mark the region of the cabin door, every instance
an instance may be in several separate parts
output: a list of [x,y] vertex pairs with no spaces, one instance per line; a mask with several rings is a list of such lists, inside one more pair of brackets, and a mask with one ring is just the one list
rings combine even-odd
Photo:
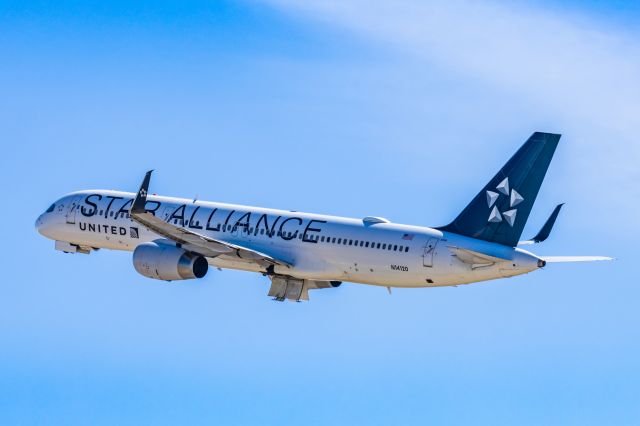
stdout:
[[74,224],[76,223],[76,219],[77,211],[78,211],[80,207],[81,201],[83,197],[84,196],[80,195],[72,199],[68,207],[66,214],[66,223],[70,224]]
[[433,267],[433,262],[435,251],[436,246],[439,238],[431,237],[427,241],[424,247],[423,258],[423,266],[428,267]]

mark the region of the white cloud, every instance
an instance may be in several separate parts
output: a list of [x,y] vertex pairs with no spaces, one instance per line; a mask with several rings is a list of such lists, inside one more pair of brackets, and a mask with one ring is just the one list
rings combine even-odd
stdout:
[[[415,0],[366,1],[362,0],[269,0],[271,4],[288,12],[351,31],[361,37],[400,52],[431,69],[436,68],[484,87],[493,87],[504,102],[527,103],[532,114],[531,121],[535,126],[536,120],[548,123],[547,117],[554,116],[551,131],[560,131],[573,140],[571,159],[572,188],[588,188],[583,198],[594,204],[591,194],[595,191],[607,205],[590,206],[609,217],[629,223],[628,212],[634,211],[640,197],[637,183],[640,175],[640,42],[633,34],[625,33],[603,23],[519,5],[459,0],[426,2]],[[510,119],[506,117],[493,117],[485,112],[489,120]]]

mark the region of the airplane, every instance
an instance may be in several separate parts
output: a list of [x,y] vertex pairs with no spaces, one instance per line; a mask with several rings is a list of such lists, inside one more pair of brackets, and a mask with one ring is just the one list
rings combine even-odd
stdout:
[[133,266],[137,272],[146,277],[166,281],[197,279],[206,276],[210,266],[261,273],[270,279],[269,296],[279,301],[309,300],[308,290],[334,288],[345,282],[382,286],[410,288],[452,286],[521,275],[544,267],[549,263],[612,260],[602,256],[538,256],[518,246],[541,243],[548,237],[562,206],[558,205],[537,235],[529,240],[519,241],[561,135],[536,131],[452,222],[445,226],[431,228],[393,223],[383,217],[371,216],[358,219],[160,196],[148,194],[152,171],[147,172],[137,193],[103,190],[87,190],[70,193],[54,202],[35,222],[39,234],[55,241],[55,249],[65,252],[87,254],[100,248],[132,251]]

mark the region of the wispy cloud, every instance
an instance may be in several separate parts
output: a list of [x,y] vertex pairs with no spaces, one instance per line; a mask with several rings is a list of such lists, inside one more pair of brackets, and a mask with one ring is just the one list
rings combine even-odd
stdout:
[[[618,31],[612,26],[586,16],[578,17],[512,3],[482,2],[461,0],[445,1],[391,0],[387,1],[343,0],[268,0],[272,4],[288,12],[344,29],[411,57],[429,67],[436,67],[446,73],[451,73],[506,94],[505,102],[511,98],[531,105],[531,111],[544,111],[544,116],[554,116],[554,127],[548,130],[570,134],[575,141],[572,173],[577,176],[573,186],[585,185],[601,194],[607,194],[616,205],[631,208],[638,205],[640,194],[638,187],[640,152],[640,41],[635,34]],[[621,210],[608,214],[625,215]],[[510,119],[495,116],[493,120]]]

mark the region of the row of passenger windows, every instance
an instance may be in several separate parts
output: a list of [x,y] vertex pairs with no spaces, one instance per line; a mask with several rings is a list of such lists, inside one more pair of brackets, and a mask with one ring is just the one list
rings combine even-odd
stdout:
[[[315,236],[307,236],[308,240],[322,243],[343,245],[356,246],[367,248],[378,249],[392,251],[408,252],[410,247],[401,245],[367,241],[350,239],[338,237],[320,236]],[[289,239],[293,239],[295,235],[291,232],[284,232],[278,231],[277,236]],[[183,226],[188,225],[188,221],[173,219],[174,224]],[[235,231],[232,225],[222,225],[222,231]],[[242,232],[254,233],[254,228],[240,227]],[[131,218],[128,213],[122,212],[121,217]],[[259,234],[264,236],[265,232],[265,229],[260,229]],[[299,233],[297,237],[298,239],[302,240],[303,234]],[[113,217],[115,213],[112,210],[109,215]],[[99,215],[103,215],[103,210],[99,210]],[[199,226],[199,222],[195,224]]]
[[[319,242],[322,243],[334,244],[338,244],[368,248],[386,250],[392,251],[409,252],[409,247],[407,246],[399,245],[395,244],[365,241],[361,240],[354,240],[345,238],[335,237],[329,237],[321,236]],[[316,235],[315,240],[318,241],[318,237]]]
[[[338,237],[334,237],[313,235],[307,235],[307,240],[320,243],[357,246],[367,248],[386,250],[393,251],[408,252],[410,247],[401,245],[350,239]],[[287,239],[291,239],[295,238],[295,233],[278,231],[276,235]],[[254,234],[254,228],[241,227],[242,232],[247,232],[250,234]],[[226,225],[226,231],[234,231],[232,225]],[[299,232],[297,236],[298,239],[302,240],[304,234]],[[264,235],[265,233],[265,229],[260,229],[259,234]]]
[[[130,218],[130,214],[127,212],[120,212],[119,215],[120,218]],[[97,213],[98,216],[102,216],[104,214],[104,210],[99,210]],[[117,213],[113,210],[109,212],[109,216],[112,217]],[[84,207],[80,210],[84,213],[85,213]],[[91,212],[90,210],[87,214],[91,213],[93,215],[95,211]]]

